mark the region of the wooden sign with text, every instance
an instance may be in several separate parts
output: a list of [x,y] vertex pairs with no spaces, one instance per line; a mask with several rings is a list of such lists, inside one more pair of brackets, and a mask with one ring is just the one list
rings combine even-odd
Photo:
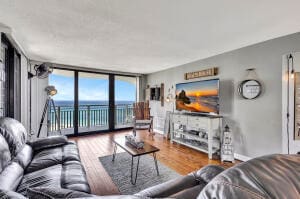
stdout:
[[219,68],[215,67],[213,68],[212,68],[204,70],[193,72],[189,72],[184,74],[185,81],[186,80],[197,78],[203,77],[214,76],[218,74],[218,69]]

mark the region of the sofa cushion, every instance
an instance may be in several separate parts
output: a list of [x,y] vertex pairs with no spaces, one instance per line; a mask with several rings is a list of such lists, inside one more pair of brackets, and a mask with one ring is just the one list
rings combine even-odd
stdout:
[[72,142],[67,142],[67,144],[58,147],[48,148],[36,152],[30,164],[26,169],[25,173],[29,173],[52,166],[58,164],[63,164],[63,162],[70,161],[80,161],[77,145]]
[[80,161],[80,158],[78,148],[76,144],[77,143],[75,143],[71,141],[69,141],[68,144],[67,144],[62,147],[63,151],[63,162],[68,161]]
[[[11,155],[8,144],[7,143],[4,137],[0,134],[0,172],[10,163],[11,159]],[[0,128],[0,131],[4,131],[6,129]]]
[[15,191],[21,180],[22,179],[24,170],[23,169],[18,163],[14,162],[9,162],[11,163],[7,166],[5,168],[0,174],[0,189],[6,190],[10,190]]
[[92,197],[92,195],[82,192],[66,189],[55,188],[49,187],[37,187],[35,188],[31,188],[27,189],[27,195],[29,198],[30,199],[57,199],[62,198],[60,199],[67,198],[81,198]]
[[17,189],[17,192],[26,195],[26,189],[29,188],[38,187],[42,186],[47,187],[61,188],[61,182],[62,166],[63,165],[59,164],[43,169],[24,175],[23,179],[22,180]]
[[258,199],[281,198],[298,199],[300,191],[300,155],[272,155],[256,158],[237,165],[224,171],[217,176],[203,189],[197,199],[204,199],[219,198],[226,199],[237,198]]
[[0,118],[0,127],[4,128],[6,130],[4,131],[0,131],[0,132],[2,135],[6,140],[10,148],[10,151],[12,155],[12,157],[16,156],[19,151],[23,148],[23,146],[27,141],[27,133],[25,127],[18,121],[14,119],[5,117],[1,117],[3,118]]
[[48,148],[56,147],[66,145],[68,141],[66,136],[49,136],[51,137],[39,138],[37,140],[27,143],[30,144],[34,151],[37,151],[42,150]]
[[62,164],[62,158],[63,156],[62,147],[54,147],[56,148],[51,148],[45,149],[36,153],[33,158],[31,162],[28,166],[25,171],[26,174],[50,167],[58,164]]
[[62,174],[62,179],[61,183],[62,187],[63,188],[90,193],[90,188],[86,179],[86,174],[84,169],[80,162],[76,161],[68,161],[63,163]]

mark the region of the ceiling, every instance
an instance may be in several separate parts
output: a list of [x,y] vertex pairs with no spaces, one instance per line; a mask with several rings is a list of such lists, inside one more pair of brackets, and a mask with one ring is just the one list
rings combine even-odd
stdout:
[[294,0],[189,0],[45,0],[0,0],[0,22],[11,28],[13,36],[21,46],[29,58],[34,60],[85,67],[125,72],[144,73],[151,73],[180,65],[263,41],[300,31],[300,0]]

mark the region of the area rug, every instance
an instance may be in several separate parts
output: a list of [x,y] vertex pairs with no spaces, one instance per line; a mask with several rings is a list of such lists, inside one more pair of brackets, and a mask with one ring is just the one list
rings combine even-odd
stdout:
[[[118,188],[121,194],[128,194],[126,195],[134,194],[146,188],[162,183],[180,176],[180,175],[173,170],[164,165],[158,161],[159,175],[158,177],[157,175],[154,162],[152,155],[144,155],[140,157],[140,161],[136,185],[132,185],[130,180],[131,168],[131,157],[128,153],[124,152],[122,153],[118,153],[114,162],[112,162],[112,155],[101,157],[99,159],[105,169],[115,184]],[[137,161],[137,157],[135,157],[134,166],[135,164],[134,170],[135,172]]]

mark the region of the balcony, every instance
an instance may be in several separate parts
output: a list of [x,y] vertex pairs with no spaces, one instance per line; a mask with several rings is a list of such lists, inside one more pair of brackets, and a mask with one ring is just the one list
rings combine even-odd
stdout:
[[[82,132],[108,130],[109,121],[109,109],[108,105],[80,105],[78,111],[78,130],[80,134]],[[64,135],[73,134],[74,132],[74,113],[75,111],[73,106],[56,106],[56,110],[59,118],[58,123],[55,119],[55,113],[53,109],[49,110],[48,121],[48,132],[54,133],[60,130]],[[115,129],[130,127],[132,127],[133,106],[130,104],[119,104],[115,106],[115,119],[114,123],[115,125]]]

